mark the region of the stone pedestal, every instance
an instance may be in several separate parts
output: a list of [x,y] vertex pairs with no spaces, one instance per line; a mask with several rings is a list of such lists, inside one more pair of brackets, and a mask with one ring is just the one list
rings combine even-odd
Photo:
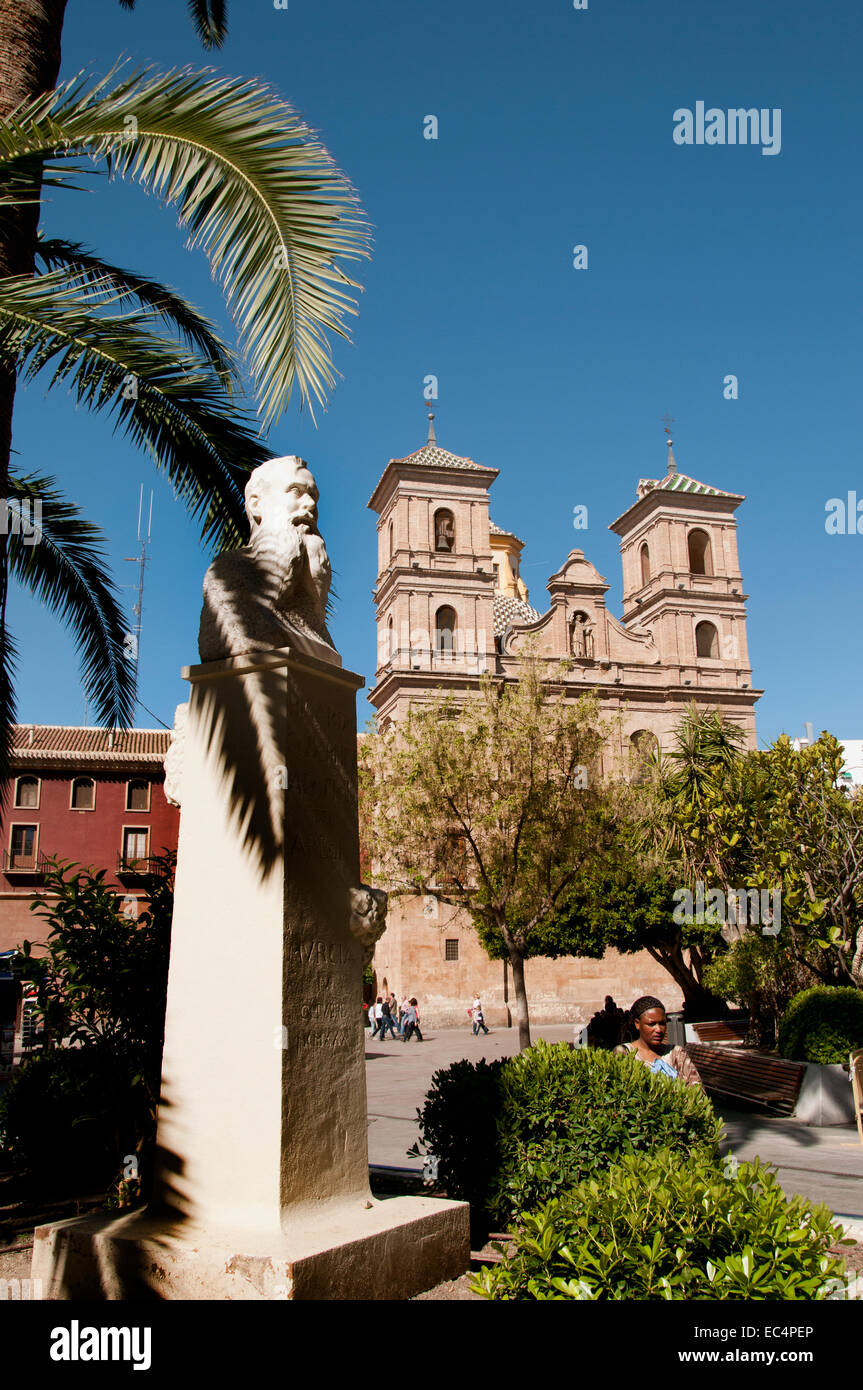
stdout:
[[182,802],[154,1198],[146,1213],[115,1219],[82,1219],[37,1230],[32,1271],[52,1298],[405,1298],[465,1271],[469,1260],[468,1206],[424,1197],[374,1201],[369,1192],[361,980],[363,948],[351,918],[350,890],[359,886],[355,697],[362,680],[304,644],[212,662],[185,670],[191,691],[182,776]]

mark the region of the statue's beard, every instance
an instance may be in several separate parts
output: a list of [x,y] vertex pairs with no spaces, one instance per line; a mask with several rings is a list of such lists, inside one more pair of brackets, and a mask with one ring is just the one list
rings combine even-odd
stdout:
[[302,591],[315,601],[321,620],[325,617],[331,571],[324,540],[316,530],[303,531],[298,526],[280,517],[276,523],[263,521],[252,527],[249,546],[252,553],[266,563],[261,567],[271,580],[273,588],[272,599],[277,607],[283,607]]

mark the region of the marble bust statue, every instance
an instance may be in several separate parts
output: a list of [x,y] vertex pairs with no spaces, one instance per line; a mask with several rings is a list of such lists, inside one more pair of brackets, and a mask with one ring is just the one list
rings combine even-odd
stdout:
[[251,530],[248,546],[218,555],[206,572],[199,638],[200,659],[205,662],[236,656],[254,649],[293,645],[331,661],[339,659],[326,626],[326,612],[332,571],[324,542],[317,528],[318,489],[306,462],[293,455],[269,460],[252,471],[245,489],[245,504]]

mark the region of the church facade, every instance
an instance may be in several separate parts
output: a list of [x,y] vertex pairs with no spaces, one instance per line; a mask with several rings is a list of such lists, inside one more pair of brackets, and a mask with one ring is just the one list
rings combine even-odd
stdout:
[[[439,447],[431,414],[427,444],[404,458],[390,460],[368,505],[378,514],[378,574],[375,592],[378,646],[376,681],[369,695],[382,728],[402,718],[411,704],[445,691],[468,694],[486,671],[515,680],[520,652],[528,645],[549,663],[554,693],[567,700],[591,690],[620,732],[607,757],[616,766],[658,744],[665,747],[688,704],[720,710],[743,729],[748,746],[755,747],[755,702],[763,692],[753,688],[746,632],[746,603],[739,563],[735,512],[744,499],[678,472],[670,438],[665,476],[639,479],[635,500],[609,527],[620,539],[624,608],[619,619],[605,605],[609,584],[580,549],[573,549],[547,584],[549,603],[535,608],[520,574],[522,540],[490,518],[490,489],[499,471]],[[504,964],[487,959],[465,914],[425,898],[394,904],[374,960],[378,988],[418,995],[424,1020],[433,1026],[464,1025],[471,996],[479,989],[491,1024],[504,1027],[510,1019],[510,986]],[[538,1022],[587,1020],[609,992],[625,1007],[640,993],[658,994],[672,1010],[682,999],[670,977],[645,952],[623,957],[609,950],[603,960],[528,960],[525,972],[532,1017]]]

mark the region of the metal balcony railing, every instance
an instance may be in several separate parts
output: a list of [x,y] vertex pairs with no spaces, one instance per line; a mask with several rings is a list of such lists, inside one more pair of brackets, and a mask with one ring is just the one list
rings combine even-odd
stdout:
[[49,857],[42,852],[26,854],[3,850],[0,859],[0,871],[6,874],[24,873],[32,875],[40,875],[45,873],[49,866]]

